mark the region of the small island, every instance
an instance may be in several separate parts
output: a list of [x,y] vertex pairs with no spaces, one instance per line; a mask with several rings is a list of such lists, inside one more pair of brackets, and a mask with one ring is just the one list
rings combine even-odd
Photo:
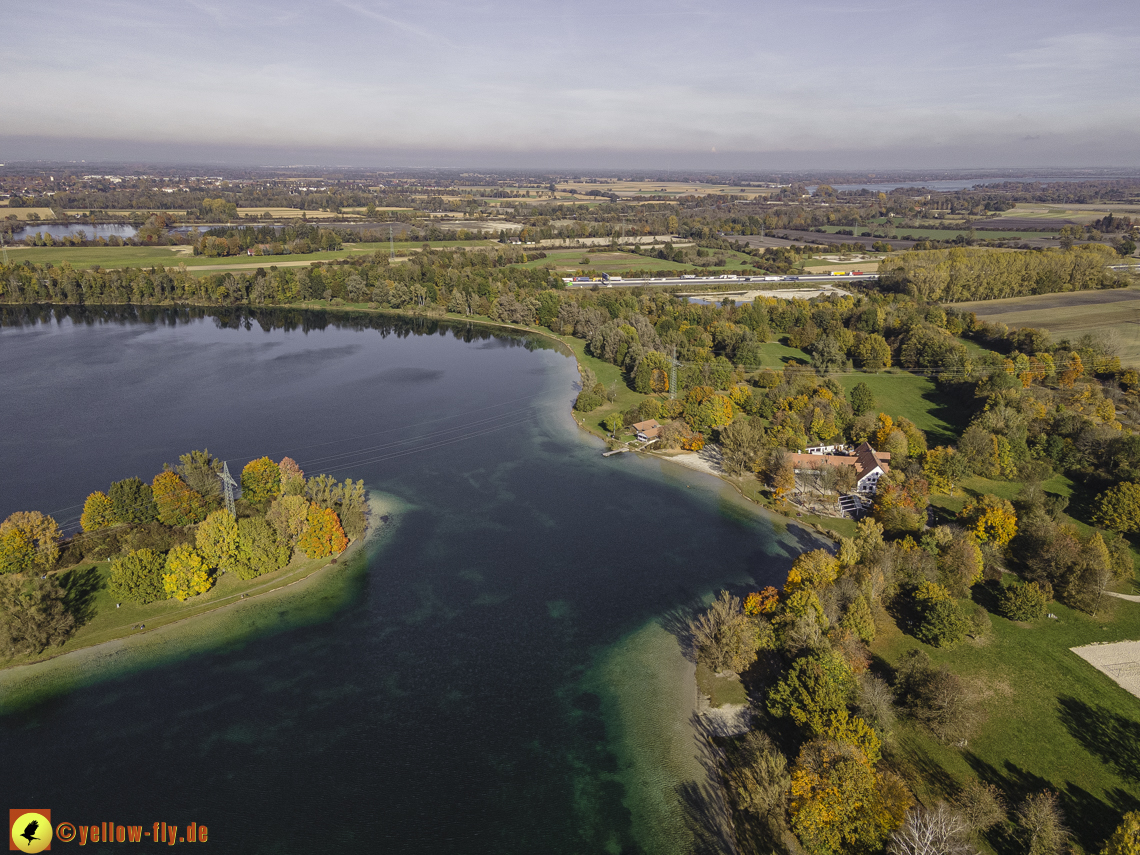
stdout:
[[265,456],[249,462],[240,473],[241,496],[234,500],[228,466],[205,450],[193,450],[146,482],[137,477],[125,478],[89,495],[84,503],[80,532],[64,538],[55,519],[37,511],[15,512],[0,524],[0,654],[4,667],[28,663],[163,626],[292,584],[333,562],[364,535],[369,524],[368,494],[362,481],[338,481],[327,474],[308,477],[290,457],[276,463]]

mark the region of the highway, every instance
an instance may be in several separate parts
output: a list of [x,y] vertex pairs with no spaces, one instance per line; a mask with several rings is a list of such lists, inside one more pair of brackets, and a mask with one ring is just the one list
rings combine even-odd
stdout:
[[648,285],[663,286],[683,286],[687,288],[707,288],[711,286],[739,286],[744,285],[751,289],[794,287],[793,283],[816,283],[827,282],[838,287],[850,281],[876,281],[880,277],[875,273],[855,275],[848,274],[840,275],[821,274],[790,276],[734,276],[655,278],[636,278],[596,277],[582,282],[564,278],[568,288],[617,287],[635,287]]

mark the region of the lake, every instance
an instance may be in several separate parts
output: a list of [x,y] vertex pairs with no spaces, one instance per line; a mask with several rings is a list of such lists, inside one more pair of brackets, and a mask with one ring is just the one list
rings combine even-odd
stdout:
[[13,231],[14,240],[23,240],[34,237],[38,233],[45,236],[50,234],[54,239],[61,239],[65,237],[76,237],[82,234],[88,240],[117,236],[124,239],[134,237],[138,230],[136,226],[123,224],[44,224],[32,223]]
[[40,509],[73,526],[87,493],[134,474],[148,480],[187,449],[207,447],[237,471],[254,456],[294,457],[306,471],[363,479],[389,520],[359,558],[328,569],[295,591],[253,600],[165,630],[0,674],[0,786],[9,803],[51,807],[54,822],[207,824],[214,848],[236,852],[572,853],[689,852],[702,809],[695,748],[680,738],[687,691],[675,635],[692,608],[726,585],[739,593],[782,582],[792,556],[816,543],[761,516],[719,480],[631,454],[602,459],[602,443],[577,429],[569,414],[578,378],[573,359],[543,340],[505,331],[420,320],[281,312],[211,317],[189,310],[28,310],[0,307],[0,364],[7,399],[0,413],[0,518],[17,509]]

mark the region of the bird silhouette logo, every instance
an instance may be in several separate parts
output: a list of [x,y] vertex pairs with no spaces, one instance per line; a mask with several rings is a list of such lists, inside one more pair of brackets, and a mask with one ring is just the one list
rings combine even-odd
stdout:
[[26,853],[38,853],[49,850],[53,835],[53,829],[50,820],[50,810],[10,810],[10,845],[9,849]]

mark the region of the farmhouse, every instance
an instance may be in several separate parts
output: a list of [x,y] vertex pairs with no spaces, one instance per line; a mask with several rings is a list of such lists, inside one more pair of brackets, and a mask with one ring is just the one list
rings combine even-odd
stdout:
[[849,452],[843,447],[830,446],[813,448],[807,453],[794,453],[790,455],[793,468],[797,475],[802,472],[821,469],[825,466],[847,466],[854,467],[857,479],[856,493],[872,495],[876,492],[878,480],[889,471],[890,453],[876,451],[865,441],[853,451]]
[[654,419],[650,419],[632,425],[636,433],[637,439],[644,442],[650,440],[660,438],[662,434],[662,428],[658,422]]

